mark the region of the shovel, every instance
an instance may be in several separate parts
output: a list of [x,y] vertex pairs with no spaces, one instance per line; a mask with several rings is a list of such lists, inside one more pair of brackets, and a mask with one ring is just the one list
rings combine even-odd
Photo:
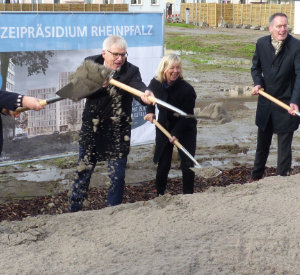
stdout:
[[[88,60],[82,63],[76,70],[76,71],[72,76],[71,82],[65,86],[56,93],[59,97],[54,98],[52,99],[46,100],[41,103],[43,106],[66,98],[77,101],[90,95],[97,91],[104,83],[113,85],[126,91],[139,97],[141,97],[144,93],[136,89],[116,80],[112,78],[112,71],[103,65],[95,63],[94,61]],[[149,100],[155,104],[158,104],[167,108],[173,111],[177,114],[181,116],[188,117],[194,117],[193,115],[189,115],[176,107],[168,103],[154,97],[148,96]],[[20,113],[29,109],[21,107],[16,109],[15,112]]]
[[[177,114],[181,116],[188,117],[194,117],[193,115],[189,115],[183,111],[172,105],[166,102],[154,97],[150,96],[148,96],[148,98],[152,103],[157,104],[163,106],[168,109],[173,111]],[[109,80],[109,84],[111,84],[128,92],[140,97],[144,94],[140,91],[127,85],[116,80],[112,78]]]
[[[175,140],[174,143],[177,147],[178,148],[184,153],[193,161],[195,165],[194,168],[202,168],[202,167],[197,161],[183,146],[179,141]],[[153,118],[153,122],[159,130],[161,130],[169,139],[172,138],[171,134],[157,121],[154,119]]]
[[[98,89],[104,85],[111,84],[140,98],[144,93],[136,89],[116,80],[112,78],[113,71],[102,65],[90,60],[86,60],[78,67],[76,71],[72,76],[74,83],[84,86],[89,83],[97,83]],[[154,97],[148,96],[149,99],[152,103],[161,105],[173,111],[179,115],[186,117],[195,116],[189,115],[183,111],[172,105],[168,103]],[[61,89],[57,94],[64,98],[69,98],[74,100],[78,100],[78,93],[73,91],[73,89]],[[81,97],[86,97],[86,93],[90,94],[95,91],[88,91],[80,93]],[[86,83],[84,82],[89,81]]]
[[[52,98],[51,98],[40,101],[40,104],[43,106],[45,106],[49,104],[54,103],[63,99],[64,98],[58,97],[54,97]],[[13,112],[18,113],[19,113],[30,110],[29,108],[23,107],[19,107]]]
[[[290,106],[279,100],[269,94],[265,92],[264,91],[263,89],[259,89],[258,93],[261,95],[265,97],[276,104],[285,109],[288,111],[290,110]],[[300,112],[294,111],[293,111],[296,115],[300,116]]]
[[[58,96],[51,98],[43,100],[39,103],[43,106],[65,99],[70,99],[74,101],[78,101],[81,99],[85,98],[90,95],[97,91],[99,88],[90,89],[88,86],[79,81],[72,81],[66,85],[56,92],[56,94],[60,96]],[[16,113],[20,113],[29,110],[28,108],[24,107],[20,107],[15,110]]]

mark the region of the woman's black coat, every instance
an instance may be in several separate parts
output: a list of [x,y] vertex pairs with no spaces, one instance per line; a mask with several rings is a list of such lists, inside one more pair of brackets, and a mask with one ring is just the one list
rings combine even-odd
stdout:
[[[170,86],[166,89],[157,79],[153,78],[150,83],[148,89],[152,91],[156,97],[171,104],[176,107],[189,114],[194,114],[194,111],[196,96],[194,89],[191,85],[182,79],[178,79]],[[175,136],[184,147],[193,155],[195,154],[196,144],[196,138],[197,132],[196,127],[197,121],[193,118],[187,118],[174,116],[174,112],[167,109],[161,106],[157,105],[159,112],[157,121],[170,132],[172,136]],[[160,157],[163,152],[165,144],[169,143],[169,139],[156,127],[156,145],[154,157],[155,164],[159,161]],[[155,113],[155,107],[150,104],[147,108],[147,113]]]
[[[130,93],[110,85],[108,88],[102,88],[87,98],[82,118],[82,125],[80,135],[80,146],[88,153],[96,154],[95,155],[99,161],[127,156],[130,149],[131,123],[131,116],[133,96]],[[126,61],[121,68],[120,71],[115,73],[113,77],[115,79],[139,90],[144,91],[146,87],[141,78],[139,68]],[[103,64],[104,62],[102,55],[97,55],[86,58],[86,60],[92,60],[99,64]]]
[[[251,70],[254,85],[260,85],[264,88],[266,92],[289,105],[290,103],[294,103],[300,106],[300,41],[289,35],[286,39],[281,49],[277,55],[275,55],[275,50],[271,43],[271,35],[260,38],[257,42],[256,49],[253,58],[253,64]],[[271,117],[275,134],[295,131],[299,125],[299,117],[290,115],[286,110],[260,95],[259,94],[256,116],[256,124],[260,129],[264,130],[270,117]]]
[[[1,89],[0,94],[0,113],[2,109],[13,110],[15,110],[16,107],[15,104],[17,101],[18,95],[20,95],[16,93],[3,91]],[[3,135],[2,124],[1,115],[0,118],[0,155],[2,151],[3,141]]]

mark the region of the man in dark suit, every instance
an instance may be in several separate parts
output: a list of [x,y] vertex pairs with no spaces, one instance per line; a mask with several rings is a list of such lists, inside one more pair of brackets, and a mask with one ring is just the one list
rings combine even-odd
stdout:
[[[127,159],[130,149],[131,116],[133,96],[129,93],[119,88],[110,85],[106,87],[99,87],[98,91],[88,97],[85,106],[82,117],[82,125],[80,133],[78,164],[70,198],[70,202],[69,211],[74,212],[82,210],[84,200],[86,199],[91,177],[95,167],[98,161],[108,161],[108,166],[110,182],[110,186],[107,197],[107,202],[108,206],[114,206],[122,203],[125,181],[125,172]],[[127,61],[127,43],[123,37],[119,36],[110,36],[103,41],[102,54],[94,56],[87,57],[86,60],[91,60],[98,64],[102,64],[114,72],[113,78],[119,81],[139,90],[145,91],[146,87],[142,80],[140,73],[139,68]],[[147,97],[149,95],[153,96],[153,92],[147,91],[138,100],[147,104],[151,103]]]
[[[9,92],[0,90],[0,112],[1,114],[13,116],[17,116],[17,114],[13,112],[16,108],[21,107],[26,107],[30,109],[31,110],[40,110],[46,108],[40,104],[41,100],[34,97],[24,96],[17,93]],[[2,124],[1,115],[0,118],[0,155],[2,151],[3,141]]]
[[290,106],[289,112],[264,97],[259,95],[256,114],[256,124],[258,127],[257,142],[257,146],[254,164],[254,169],[252,173],[252,179],[257,180],[263,177],[268,156],[273,134],[276,133],[278,138],[278,146],[277,175],[285,176],[290,174],[292,156],[291,147],[294,132],[298,127],[300,122],[299,117],[295,116],[294,111],[299,111],[300,97],[300,41],[291,36],[288,31],[288,19],[286,15],[282,13],[276,13],[271,16],[269,22],[269,29],[270,35],[258,39],[255,52],[253,58],[251,72],[254,83],[253,94],[258,94],[258,90],[262,88],[268,93],[279,100],[283,101]]

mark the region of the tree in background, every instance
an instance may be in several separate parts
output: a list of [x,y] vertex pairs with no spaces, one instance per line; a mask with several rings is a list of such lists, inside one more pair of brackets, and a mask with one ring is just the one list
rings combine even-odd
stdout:
[[8,72],[8,68],[10,60],[17,66],[27,66],[28,76],[41,73],[45,74],[46,70],[47,70],[49,61],[48,58],[54,55],[54,51],[50,51],[32,52],[28,51],[26,52],[4,52],[0,53],[1,63],[2,85],[2,90],[6,90],[7,76]]

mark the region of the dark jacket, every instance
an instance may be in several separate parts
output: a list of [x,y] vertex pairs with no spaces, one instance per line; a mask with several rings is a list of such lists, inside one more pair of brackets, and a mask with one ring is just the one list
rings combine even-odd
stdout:
[[[178,79],[170,86],[166,88],[164,85],[154,78],[150,82],[148,89],[152,91],[156,97],[171,104],[189,114],[194,114],[194,111],[196,96],[194,89],[191,85],[182,79]],[[192,118],[176,117],[173,112],[159,105],[157,105],[159,112],[157,121],[170,132],[172,136],[175,136],[184,147],[193,155],[195,154],[196,144],[196,136],[197,132],[196,127],[196,120]],[[169,142],[169,139],[156,127],[156,145],[154,157],[154,163],[158,162],[165,145]],[[155,107],[150,104],[147,108],[147,113],[155,113]]]
[[[277,55],[275,55],[275,50],[271,43],[271,35],[258,39],[255,52],[253,58],[253,64],[251,70],[252,77],[255,85],[261,85],[266,92],[289,105],[290,103],[294,103],[300,106],[300,41],[289,35],[286,39],[281,49]],[[299,117],[290,115],[286,110],[260,95],[259,94],[256,116],[256,124],[260,129],[264,130],[269,120],[272,119],[273,127],[275,133],[282,133],[294,131],[299,127]]]
[[[91,152],[92,154],[96,154],[97,160],[101,161],[118,157],[123,157],[128,155],[130,148],[131,124],[131,116],[133,96],[128,92],[110,85],[109,87],[100,89],[92,95],[88,97],[86,103],[82,118],[82,125],[80,135],[80,146],[87,152]],[[114,74],[113,78],[132,87],[145,92],[146,87],[141,78],[139,68],[126,61],[119,71]],[[102,55],[93,56],[87,57],[86,60],[92,60],[99,64],[103,64],[104,62]]]
[[[0,112],[4,109],[11,110],[15,110],[16,106],[15,106],[19,94],[11,92],[8,92],[0,90]],[[2,124],[1,115],[0,118],[0,155],[2,151],[3,141],[3,135]]]

